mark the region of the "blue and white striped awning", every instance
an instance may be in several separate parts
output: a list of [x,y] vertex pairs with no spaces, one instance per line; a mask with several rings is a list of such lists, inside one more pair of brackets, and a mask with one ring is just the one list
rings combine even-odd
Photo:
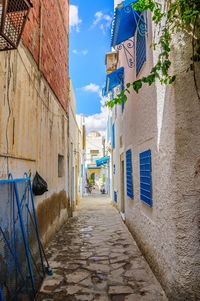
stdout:
[[102,92],[103,96],[106,96],[110,92],[116,87],[120,85],[123,85],[124,81],[124,67],[122,67],[114,71],[107,75],[106,79],[106,83],[105,87]]
[[103,158],[102,158],[98,160],[96,160],[96,164],[98,167],[106,164],[110,161],[110,157],[108,156]]
[[114,47],[127,40],[134,36],[135,32],[138,27],[138,24],[140,20],[144,22],[142,18],[140,17],[141,13],[142,12],[136,11],[132,8],[131,2],[138,2],[138,0],[126,0],[119,4],[115,10],[115,13],[112,25],[112,35],[111,46]]

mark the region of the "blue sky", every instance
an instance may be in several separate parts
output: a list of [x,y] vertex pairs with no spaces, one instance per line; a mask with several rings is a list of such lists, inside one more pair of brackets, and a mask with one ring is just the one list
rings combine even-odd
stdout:
[[105,53],[110,51],[110,45],[111,35],[110,31],[113,14],[114,0],[71,0],[70,41],[70,76],[72,80],[77,102],[77,114],[84,113],[86,116],[95,114],[98,120],[103,116],[98,116],[98,114],[102,114],[101,99],[99,94],[101,89],[104,84],[106,75],[104,62],[105,60]]

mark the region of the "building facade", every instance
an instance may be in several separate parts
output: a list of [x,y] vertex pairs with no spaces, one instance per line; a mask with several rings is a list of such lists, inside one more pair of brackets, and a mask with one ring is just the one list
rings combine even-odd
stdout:
[[86,131],[85,122],[85,118],[83,114],[79,114],[81,115],[76,115],[76,119],[79,126],[79,130],[80,137],[79,135],[80,147],[80,164],[79,181],[79,189],[80,197],[83,197],[86,193],[87,180],[86,167]]
[[[142,251],[164,288],[170,300],[197,300],[200,293],[199,277],[200,273],[199,267],[200,259],[199,230],[200,196],[199,191],[200,185],[199,162],[200,132],[200,108],[192,71],[187,71],[191,63],[192,49],[191,37],[184,33],[180,33],[173,36],[171,48],[172,71],[178,76],[173,85],[162,85],[158,82],[150,86],[144,85],[138,94],[131,90],[126,103],[121,105],[116,105],[112,110],[112,164],[113,186],[113,200],[125,219],[126,223]],[[151,19],[151,14],[143,12],[137,23],[143,22],[145,30],[142,35],[137,26],[133,35],[120,41],[120,21],[115,14],[114,23],[119,22],[118,32],[115,28],[112,37],[114,41],[113,48],[119,55],[116,70],[107,74],[107,81],[104,93],[108,99],[116,95],[126,84],[149,74],[154,64],[158,58],[159,52],[152,49],[151,44],[158,40],[160,32]],[[115,1],[115,13],[118,9],[118,16],[124,13],[120,9],[128,11],[127,7],[131,1],[125,1],[118,6],[120,1]],[[200,80],[199,66],[196,65],[198,80]]]
[[68,177],[68,182],[69,186],[68,188],[69,194],[69,198],[71,201],[71,207],[73,210],[78,203],[80,199],[80,176],[79,178],[80,172],[81,161],[82,143],[82,131],[77,121],[76,114],[76,101],[74,92],[72,84],[72,82],[70,79],[70,92],[69,115],[69,131],[68,154],[68,161],[69,159],[68,166],[69,166],[68,171],[69,172]]
[[101,168],[101,166],[97,166],[96,161],[101,158],[104,157],[105,152],[104,151],[104,138],[99,132],[95,131],[91,131],[87,134],[86,139],[86,156],[87,176],[87,180],[92,182],[92,183],[97,185],[100,189]]
[[35,197],[39,227],[42,238],[45,243],[49,239],[68,217],[70,210],[70,204],[68,188],[68,139],[69,123],[68,118],[69,96],[68,63],[69,5],[68,1],[59,0],[55,2],[46,0],[44,1],[32,0],[33,7],[30,11],[20,44],[17,50],[0,52],[0,168],[0,179],[7,179],[10,172],[14,178],[22,178],[25,173],[29,174],[33,180],[36,171],[44,178],[48,185],[48,191],[41,196]]

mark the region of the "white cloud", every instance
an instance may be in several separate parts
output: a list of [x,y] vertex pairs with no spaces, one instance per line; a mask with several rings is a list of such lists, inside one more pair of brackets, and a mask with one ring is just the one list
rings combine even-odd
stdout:
[[105,135],[106,131],[108,114],[109,110],[105,105],[105,100],[102,96],[101,90],[100,92],[99,90],[99,94],[101,106],[101,112],[97,114],[92,115],[85,117],[85,119],[86,129],[87,133],[92,130],[94,130],[98,131],[103,135]]
[[108,108],[102,105],[101,110],[101,112],[97,114],[92,115],[85,117],[86,131],[88,132],[92,130],[95,130],[101,132],[104,136],[105,134],[105,133],[107,125],[108,112]]
[[107,29],[110,28],[111,23],[112,19],[111,16],[108,15],[103,13],[102,11],[99,11],[95,13],[94,18],[93,24],[92,27],[96,26],[98,25],[101,31],[105,34]]
[[100,86],[93,83],[89,83],[91,84],[85,86],[81,88],[83,91],[95,92],[100,93]]
[[95,15],[95,20],[93,21],[93,25],[95,25],[100,22],[103,18],[104,15],[103,14],[100,10],[99,12],[96,12]]
[[73,49],[75,50],[72,50],[72,54],[73,53],[77,55],[84,55],[84,56],[88,54],[88,50],[86,49],[79,51],[77,49]]
[[69,20],[70,28],[76,28],[74,29],[78,32],[80,31],[79,26],[82,21],[79,17],[78,8],[78,6],[74,5],[70,5],[70,16]]

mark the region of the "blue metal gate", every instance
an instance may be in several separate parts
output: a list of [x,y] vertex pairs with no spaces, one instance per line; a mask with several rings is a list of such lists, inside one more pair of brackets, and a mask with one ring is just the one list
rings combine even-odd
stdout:
[[13,180],[11,175],[8,180],[1,180],[0,183],[0,301],[15,300],[19,301],[24,300],[29,300],[33,301],[40,286],[45,273],[44,260],[44,252],[40,241],[37,222],[33,196],[30,178],[14,179]]

